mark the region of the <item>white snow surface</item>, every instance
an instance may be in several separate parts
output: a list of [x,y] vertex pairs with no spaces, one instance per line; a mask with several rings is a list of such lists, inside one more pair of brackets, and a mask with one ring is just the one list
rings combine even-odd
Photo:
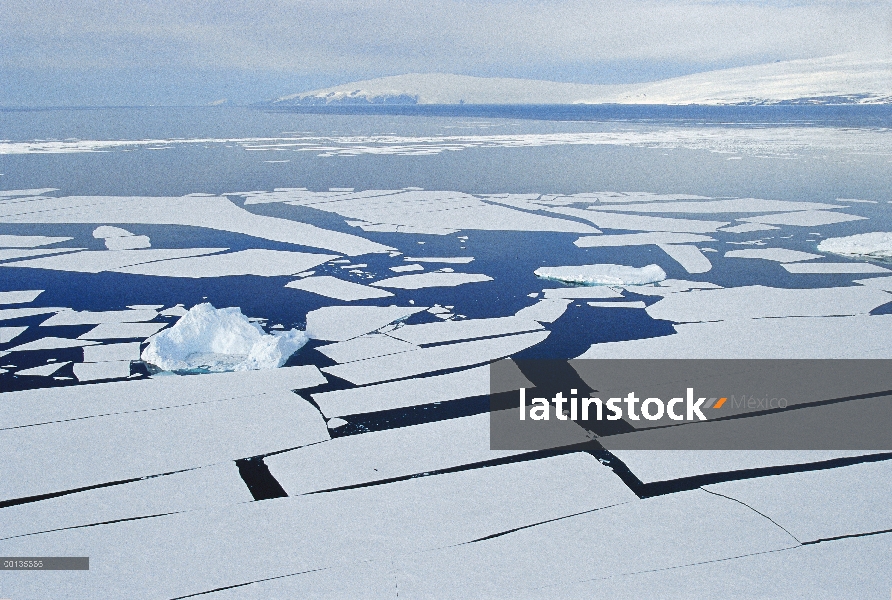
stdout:
[[534,274],[541,278],[590,286],[599,285],[642,285],[664,280],[667,274],[657,265],[653,264],[640,268],[611,264],[594,264],[590,265],[552,267],[542,267],[535,270]]
[[202,368],[212,372],[270,369],[281,367],[291,355],[303,346],[309,339],[305,333],[296,329],[282,333],[266,334],[260,326],[249,321],[237,307],[217,309],[207,302],[195,306],[172,327],[156,335],[142,354],[143,360],[167,371],[192,370]]
[[818,250],[845,256],[892,259],[892,232],[872,232],[843,237],[829,238],[821,241],[818,245]]

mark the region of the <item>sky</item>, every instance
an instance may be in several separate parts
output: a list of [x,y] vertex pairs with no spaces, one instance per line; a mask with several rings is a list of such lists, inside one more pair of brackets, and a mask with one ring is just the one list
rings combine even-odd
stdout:
[[416,72],[441,72],[481,76],[517,77],[583,83],[638,83],[720,68],[847,53],[892,56],[892,1],[720,0],[457,0],[419,1],[397,0],[72,0],[4,0],[0,16],[0,106],[201,105],[224,99],[231,103],[242,104],[357,80]]

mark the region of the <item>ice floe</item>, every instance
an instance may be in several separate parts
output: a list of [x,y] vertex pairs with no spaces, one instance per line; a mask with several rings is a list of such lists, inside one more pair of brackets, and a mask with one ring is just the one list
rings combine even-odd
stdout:
[[42,322],[39,326],[65,326],[106,323],[132,323],[149,321],[157,317],[158,313],[154,310],[136,310],[132,310],[95,312],[67,310],[56,313],[53,317]]
[[[324,372],[348,381],[356,385],[361,385],[411,377],[437,371],[470,366],[512,355],[526,348],[536,345],[548,337],[549,331],[536,331],[535,332],[436,346],[408,352],[366,359],[324,368]],[[459,323],[448,322],[441,325]]]
[[552,323],[562,316],[573,299],[546,299],[540,301],[533,305],[519,310],[514,316],[533,320],[542,323]]
[[714,213],[784,212],[846,208],[843,206],[823,203],[794,201],[773,200],[753,198],[736,198],[734,199],[710,200],[687,202],[674,201],[647,203],[627,203],[598,206],[599,210],[654,213]]
[[196,256],[221,252],[227,248],[193,248],[191,249],[162,249],[83,251],[19,261],[1,263],[0,267],[15,268],[30,268],[77,272],[95,273],[114,270],[138,264],[171,259]]
[[720,228],[719,231],[734,233],[746,233],[760,231],[776,230],[780,228],[774,226],[762,223],[746,223],[744,224]]
[[104,243],[107,249],[112,250],[124,250],[148,248],[151,246],[150,239],[148,236],[140,236],[130,235],[132,236],[112,237],[106,238]]
[[409,325],[387,332],[389,336],[420,346],[469,339],[495,336],[539,330],[544,328],[532,318],[517,316],[484,319],[478,319]]
[[858,234],[850,236],[824,239],[817,245],[819,251],[853,257],[886,259],[892,257],[892,232],[872,232],[870,233]]
[[14,235],[5,234],[0,234],[0,248],[32,248],[54,244],[74,239],[70,237],[31,236]]
[[391,292],[386,291],[329,276],[313,276],[290,282],[284,287],[305,291],[319,295],[344,301],[353,301],[394,296]]
[[76,363],[73,367],[74,374],[78,381],[83,382],[111,379],[117,379],[129,377],[131,372],[129,359],[122,361],[108,361]]
[[821,255],[800,251],[781,248],[753,248],[751,249],[734,250],[728,251],[723,255],[727,258],[740,258],[759,259],[773,261],[783,263],[805,261],[823,257]]
[[166,323],[141,323],[111,322],[109,323],[101,323],[89,331],[79,336],[78,339],[83,340],[95,340],[136,338],[145,339],[153,335],[165,327]]
[[689,244],[703,242],[714,242],[715,238],[704,235],[684,233],[656,231],[654,232],[592,236],[584,236],[573,242],[576,246],[584,248],[597,247],[614,247],[644,245]]
[[884,268],[876,264],[852,262],[850,263],[818,263],[810,262],[808,263],[788,263],[782,264],[782,267],[790,273],[799,274],[859,274],[882,273],[889,273],[890,269]]
[[68,362],[55,362],[36,367],[16,371],[15,375],[40,376],[47,377],[53,375],[65,366],[72,363]]
[[892,296],[881,290],[858,286],[810,289],[791,289],[760,286],[744,286],[732,288],[697,290],[679,294],[671,294],[646,309],[651,318],[673,321],[678,323],[773,317],[835,316],[865,314],[877,307],[892,300]]
[[35,307],[33,308],[12,308],[0,309],[0,321],[46,314],[71,310],[64,307]]
[[653,264],[639,268],[622,265],[610,264],[593,264],[587,265],[552,267],[540,267],[534,271],[536,276],[545,279],[590,286],[605,285],[613,286],[620,285],[642,285],[660,281],[666,278],[666,273],[657,265]]
[[172,371],[206,370],[211,372],[220,371],[239,371],[277,368],[282,366],[292,354],[302,347],[308,340],[306,333],[294,329],[282,334],[265,334],[259,326],[248,321],[238,308],[215,309],[210,303],[203,303],[195,306],[172,327],[153,338],[142,354],[143,360],[163,370]]
[[417,289],[433,287],[452,287],[469,283],[492,281],[492,277],[480,274],[437,272],[399,276],[373,282],[372,286],[389,288],[406,289]]
[[631,301],[625,302],[618,301],[614,302],[587,302],[586,304],[591,307],[600,308],[625,308],[642,309],[646,307],[646,304],[642,301]]
[[44,248],[39,249],[6,249],[0,250],[0,261],[5,260],[11,260],[56,254],[68,252],[82,251],[86,248],[58,248],[54,249]]
[[605,286],[583,286],[581,287],[551,288],[543,290],[545,298],[550,300],[559,299],[601,298],[619,298],[623,295],[612,288]]
[[317,347],[316,350],[338,363],[344,363],[369,358],[419,349],[419,346],[382,334],[371,334],[359,336],[349,340]]
[[796,211],[798,212],[782,213],[741,218],[737,220],[753,223],[776,225],[805,226],[813,226],[826,225],[865,219],[865,217],[830,211]]
[[0,327],[0,343],[4,344],[10,342],[27,329],[27,326],[20,326],[18,327]]
[[115,269],[116,272],[155,276],[196,278],[247,275],[255,275],[268,277],[290,275],[303,271],[326,262],[336,256],[319,254],[261,249],[249,249],[236,252],[153,262]]
[[31,351],[51,350],[86,346],[100,343],[99,342],[85,339],[73,339],[53,337],[46,337],[9,348],[0,353],[0,356],[14,352]]
[[675,260],[689,273],[702,273],[711,270],[712,266],[708,259],[696,246],[680,244],[659,244],[658,247]]
[[128,361],[140,359],[140,342],[128,342],[126,343],[107,344],[84,347],[84,362]]
[[409,264],[405,265],[390,267],[390,270],[396,272],[402,272],[423,271],[424,267],[419,264]]
[[390,306],[386,307],[372,306],[330,306],[310,311],[306,317],[306,333],[310,338],[331,341],[344,341],[376,330],[393,322],[401,320],[416,313],[427,310],[427,307],[408,307]]
[[474,257],[404,257],[404,260],[415,263],[420,262],[424,263],[427,262],[453,264],[467,264],[473,261]]
[[724,226],[730,224],[726,221],[710,221],[664,217],[636,215],[570,208],[549,208],[549,212],[556,213],[579,218],[593,223],[600,228],[624,230],[655,232],[681,232],[700,233],[713,232]]
[[8,291],[0,292],[0,305],[19,304],[29,303],[36,299],[44,290],[21,290],[19,291]]
[[180,317],[188,313],[187,309],[186,309],[180,304],[177,305],[159,312],[159,315],[163,316],[172,317]]

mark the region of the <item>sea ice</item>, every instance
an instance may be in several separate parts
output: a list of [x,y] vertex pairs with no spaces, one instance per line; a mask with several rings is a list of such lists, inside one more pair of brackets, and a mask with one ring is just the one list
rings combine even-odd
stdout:
[[0,237],[0,247],[5,248],[31,248],[53,244],[74,239],[70,237],[29,236],[11,235],[2,234]]
[[48,350],[87,346],[100,343],[98,342],[85,339],[72,339],[52,337],[46,337],[14,347],[7,349],[0,354],[4,355],[12,352]]
[[460,321],[455,321],[409,325],[387,332],[387,335],[420,346],[477,338],[488,337],[532,331],[543,330],[542,325],[530,318],[514,316],[483,319],[471,319]]
[[29,303],[36,299],[44,290],[22,290],[20,291],[10,291],[0,292],[0,305]]
[[788,263],[782,264],[782,267],[791,273],[798,274],[859,274],[882,273],[889,273],[890,269],[884,268],[878,265],[870,263],[851,262],[849,263]]
[[148,248],[152,245],[148,236],[140,236],[130,235],[132,236],[110,237],[105,239],[105,245],[108,250],[126,250]]
[[763,215],[752,217],[745,217],[737,220],[753,223],[780,225],[803,226],[815,226],[832,224],[865,219],[865,217],[836,212],[826,211],[802,211],[798,212],[782,213],[767,215]]
[[625,308],[642,309],[647,307],[643,301],[636,301],[624,302],[617,301],[613,302],[587,302],[586,305],[597,308]]
[[329,276],[314,276],[290,282],[284,287],[305,291],[319,295],[344,301],[353,301],[394,296],[391,292],[386,291]]
[[734,199],[711,200],[688,202],[671,202],[619,204],[598,207],[598,210],[604,210],[651,213],[710,213],[714,214],[723,213],[786,212],[845,208],[845,206],[813,202],[788,201],[751,198],[738,198]]
[[662,217],[636,215],[569,208],[552,208],[548,211],[580,218],[592,222],[600,228],[611,229],[656,232],[681,232],[700,233],[713,232],[729,223],[724,221],[710,221]]
[[605,286],[583,286],[579,287],[551,288],[543,290],[545,299],[568,299],[591,298],[621,298],[622,294],[612,288]]
[[860,258],[892,258],[892,232],[873,232],[844,237],[828,238],[821,241],[817,247],[819,251]]
[[165,310],[159,312],[159,315],[163,316],[174,317],[179,317],[183,316],[189,312],[185,309],[181,303],[175,306]]
[[427,307],[406,307],[390,306],[386,307],[372,306],[328,306],[311,311],[307,313],[306,320],[307,325],[306,332],[309,338],[330,341],[344,341],[377,330],[386,325],[427,309]]
[[0,261],[27,258],[57,254],[68,252],[82,251],[86,248],[57,248],[53,249],[45,248],[39,249],[8,249],[0,250]]
[[107,344],[84,347],[84,362],[128,361],[135,360],[140,360],[140,342],[130,342],[128,343]]
[[159,316],[155,310],[131,310],[98,312],[65,310],[58,313],[40,324],[40,326],[65,326],[108,323],[132,323],[149,321]]
[[740,225],[725,227],[718,230],[719,231],[734,233],[746,233],[760,231],[775,230],[780,228],[774,226],[761,223],[746,223]]
[[459,264],[467,264],[473,261],[474,257],[407,257],[403,258],[408,262],[431,262],[436,263]]
[[165,327],[166,323],[138,323],[112,322],[110,323],[101,323],[89,331],[79,336],[78,340],[93,340],[114,339],[137,338],[145,339],[153,335]]
[[381,334],[372,334],[356,337],[349,340],[317,347],[316,350],[338,363],[345,363],[357,360],[420,349],[416,345]]
[[702,273],[711,270],[712,266],[708,259],[696,246],[692,245],[658,244],[658,247],[679,263],[689,273]]
[[292,354],[302,347],[309,339],[305,333],[295,329],[281,334],[265,334],[260,326],[248,321],[238,308],[215,309],[210,303],[203,303],[195,306],[172,327],[154,337],[142,354],[142,360],[168,371],[203,369],[210,371],[239,371],[277,368],[282,366]]
[[84,382],[109,379],[116,379],[129,377],[131,373],[129,360],[124,360],[120,361],[87,362],[74,364],[73,368],[75,377],[81,382]]
[[99,226],[92,232],[92,236],[97,239],[105,239],[130,236],[135,235],[126,229],[110,226]]
[[585,265],[553,267],[540,267],[533,272],[540,278],[590,286],[601,285],[640,285],[657,282],[666,278],[666,273],[657,265],[653,264],[640,268],[611,264]]
[[20,326],[18,327],[0,327],[0,343],[4,344],[10,342],[27,329],[27,326]]
[[612,247],[642,245],[685,244],[716,241],[710,236],[688,233],[681,233],[657,231],[655,232],[593,236],[585,236],[578,239],[574,244],[578,247],[586,248],[591,247]]
[[468,283],[492,281],[491,277],[481,274],[435,272],[415,275],[399,276],[373,282],[371,286],[401,289],[417,289],[433,287],[452,287]]
[[143,263],[208,254],[225,251],[227,248],[194,248],[190,249],[163,249],[83,251],[19,261],[2,263],[0,267],[18,267],[77,272],[95,273],[109,271]]
[[16,372],[15,375],[42,376],[46,377],[53,375],[63,367],[71,363],[69,362],[59,362],[51,363],[36,367],[21,370]]
[[319,254],[261,249],[249,249],[236,252],[214,255],[166,260],[120,268],[114,271],[134,274],[158,276],[195,278],[245,275],[272,276],[291,275],[311,268],[330,260],[337,256]]
[[780,248],[755,248],[751,249],[732,250],[725,253],[725,258],[740,258],[759,259],[779,262],[781,263],[796,262],[815,259],[822,258],[822,255],[799,251]]
[[533,320],[542,323],[552,323],[562,316],[573,299],[544,299],[528,307],[522,309],[515,313],[516,317]]
[[396,272],[402,272],[421,271],[425,270],[423,266],[419,264],[410,264],[406,265],[391,267],[390,266],[390,270]]
[[71,309],[63,307],[35,307],[33,308],[14,308],[0,309],[0,321],[15,319],[52,313],[57,313],[61,311],[67,311]]

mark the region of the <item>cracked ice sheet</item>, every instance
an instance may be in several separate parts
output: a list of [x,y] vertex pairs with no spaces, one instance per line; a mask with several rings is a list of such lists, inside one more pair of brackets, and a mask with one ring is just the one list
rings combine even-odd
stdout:
[[399,276],[373,282],[371,286],[401,289],[417,289],[433,287],[453,287],[469,283],[493,281],[493,278],[482,274],[454,273],[446,273],[435,272],[422,274]]
[[70,361],[66,362],[61,362],[51,363],[36,367],[21,370],[16,372],[15,375],[40,376],[47,377],[53,375],[62,368],[70,364]]
[[86,382],[110,379],[118,379],[130,377],[131,371],[131,365],[129,360],[124,360],[120,361],[110,361],[94,362],[76,363],[73,368],[74,376],[81,382]]
[[12,267],[56,270],[61,271],[95,273],[113,270],[142,263],[207,254],[225,251],[227,248],[197,248],[193,249],[162,249],[106,251],[85,251],[19,261],[2,263],[0,267]]
[[109,323],[131,323],[149,321],[158,316],[156,310],[139,310],[105,311],[99,312],[66,310],[58,313],[40,324],[40,326],[64,326]]
[[624,286],[623,289],[640,295],[657,296],[665,296],[694,289],[721,289],[721,286],[710,282],[702,282],[670,279],[666,279],[653,285]]
[[667,202],[632,204],[616,204],[604,206],[598,206],[598,210],[656,213],[713,213],[780,212],[847,208],[844,206],[824,203],[772,200],[752,198],[736,198],[738,199],[711,200],[688,202]]
[[419,346],[470,339],[495,336],[539,330],[543,329],[542,325],[530,318],[514,316],[483,319],[472,319],[457,321],[438,322],[404,326],[386,333],[387,335]]
[[708,290],[694,290],[685,293],[669,295],[646,309],[651,318],[673,321],[677,323],[714,321],[730,319],[805,316],[832,316],[864,314],[892,300],[892,296],[881,290],[858,286],[830,288],[800,289],[775,288],[760,286],[745,286]]
[[17,304],[29,303],[36,299],[44,290],[22,290],[18,291],[6,291],[0,292],[0,305]]
[[296,221],[256,215],[240,208],[224,197],[128,197],[85,196],[81,197],[46,198],[19,202],[14,205],[0,205],[0,223],[107,223],[130,224],[181,225],[200,227],[242,234],[267,240],[301,245],[349,255],[357,255],[387,251],[391,248],[354,235],[332,231]]
[[140,342],[125,343],[109,344],[84,347],[84,362],[96,362],[132,360],[140,360]]
[[490,395],[490,378],[488,365],[447,374],[423,378],[416,378],[356,388],[313,394],[313,399],[327,418],[369,413],[486,395]]
[[324,368],[324,372],[348,381],[356,385],[362,385],[415,376],[431,372],[475,365],[508,356],[539,343],[548,337],[549,331],[536,331],[536,332],[485,339],[475,341],[441,345],[403,353],[372,358]]
[[799,251],[780,248],[754,248],[728,251],[723,255],[727,258],[736,258],[759,259],[784,263],[804,261],[823,257],[822,255]]
[[31,236],[9,235],[0,235],[0,247],[5,248],[33,248],[62,242],[71,240],[74,238],[67,237]]
[[123,413],[0,431],[0,452],[15,454],[23,458],[0,468],[0,498],[6,500],[56,492],[138,477],[148,476],[217,463],[315,443],[328,439],[328,432],[320,413],[307,402],[289,390],[244,398],[139,412]]
[[795,274],[860,274],[883,273],[888,273],[891,271],[876,264],[853,262],[847,263],[795,263],[783,264],[782,267],[789,272]]
[[[520,463],[504,465],[306,497],[250,502],[186,513],[3,541],[0,548],[9,555],[44,555],[54,553],[91,556],[90,579],[69,572],[50,578],[24,577],[4,580],[4,592],[19,597],[64,597],[74,591],[90,597],[113,598],[143,598],[147,590],[162,598],[178,597],[269,578],[318,570],[328,584],[337,572],[329,568],[349,565],[357,570],[370,560],[381,559],[389,564],[391,557],[454,545],[547,520],[635,500],[608,469],[589,456],[580,453]],[[145,567],[163,558],[171,563],[161,578]],[[239,597],[257,587],[246,586],[225,591]],[[343,586],[351,584],[349,576],[336,589],[333,597],[343,597]],[[265,598],[294,597],[266,592]],[[204,568],[200,565],[226,565],[226,568]]]
[[843,213],[824,211],[802,211],[798,212],[784,213],[740,218],[739,221],[764,224],[779,225],[802,226],[818,226],[867,219],[864,217]]
[[[882,598],[888,595],[888,557],[892,551],[892,534],[874,536],[799,547],[778,552],[770,552],[672,569],[639,573],[572,584],[564,584],[536,591],[527,597],[538,600],[563,600],[567,598],[586,598],[592,600],[638,600],[653,596],[655,590],[659,590],[659,598],[667,600],[688,600],[692,598],[721,598],[725,600],[751,600],[755,598],[778,598],[818,600],[836,600],[842,598]],[[394,577],[387,577],[388,590],[392,589]]]
[[27,308],[14,308],[0,309],[0,321],[20,318],[52,313],[57,313],[61,311],[67,311],[72,309],[64,307],[39,307],[33,308],[29,307]]
[[46,337],[13,347],[5,349],[0,355],[5,355],[13,352],[28,351],[34,351],[60,349],[86,346],[100,343],[98,342],[78,339],[74,340],[66,338]]
[[391,292],[386,291],[329,276],[315,276],[290,282],[284,287],[305,291],[319,295],[344,301],[353,301],[394,296]]
[[112,521],[236,503],[251,502],[253,498],[232,461],[119,485],[110,486],[5,508],[0,514],[0,540],[15,536]]
[[249,249],[230,253],[160,261],[114,269],[117,272],[153,276],[196,278],[253,275],[268,277],[290,275],[307,270],[339,256],[261,249]]
[[306,331],[309,338],[331,341],[344,341],[374,331],[391,323],[428,309],[425,307],[408,307],[390,306],[386,307],[372,306],[329,306],[310,311],[306,316]]
[[345,363],[363,359],[420,349],[416,345],[405,342],[383,334],[370,334],[360,336],[349,340],[317,347],[316,350],[338,363]]
[[310,388],[327,382],[316,366],[297,366],[275,369],[228,373],[219,373],[196,376],[172,376],[159,378],[71,387],[9,392],[0,394],[0,428],[22,427],[43,423],[80,419],[93,416],[140,411],[241,398],[289,390]]
[[153,335],[168,325],[165,323],[139,323],[111,322],[109,323],[101,323],[89,331],[78,337],[78,339],[89,340],[140,338],[145,339]]
[[568,208],[551,208],[547,211],[579,218],[593,223],[602,229],[634,230],[652,232],[683,232],[698,233],[715,232],[719,228],[730,224],[725,221],[711,221],[635,215]]
[[793,538],[767,519],[739,503],[698,490],[630,502],[542,524],[490,539],[405,557],[396,564],[395,579],[402,595],[413,597],[461,598],[480,597],[533,598],[543,588],[575,581],[608,578],[636,572],[660,570],[799,546]]
[[533,320],[542,323],[552,323],[562,316],[573,299],[544,299],[528,307],[522,309],[515,313],[516,317]]
[[[578,359],[615,358],[643,358],[652,359],[675,358],[709,359],[707,358],[812,359],[889,358],[888,341],[892,335],[892,316],[883,315],[873,316],[861,315],[849,317],[810,317],[755,319],[737,319],[725,321],[676,325],[676,334],[652,338],[594,344]],[[850,340],[858,340],[857,344],[846,343]]]
[[0,250],[0,261],[11,260],[64,253],[69,252],[87,250],[84,248],[58,248],[54,249],[28,249],[22,250],[18,249],[8,250]]
[[816,471],[796,473],[726,482],[704,486],[706,490],[736,499],[772,519],[802,542],[891,529],[892,515],[888,510],[888,500],[892,493],[892,461],[887,460]]

